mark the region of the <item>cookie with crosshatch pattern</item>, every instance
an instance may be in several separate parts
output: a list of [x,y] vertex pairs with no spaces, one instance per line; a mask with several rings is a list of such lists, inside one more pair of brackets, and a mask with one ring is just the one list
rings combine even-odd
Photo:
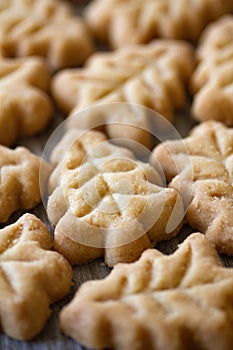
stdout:
[[51,313],[50,304],[64,297],[69,291],[71,286],[72,272],[71,268],[66,260],[58,253],[50,250],[52,247],[52,240],[49,232],[44,223],[35,216],[31,214],[25,214],[15,223],[0,230],[0,325],[2,330],[10,337],[21,340],[29,340],[38,334],[43,328]]
[[51,68],[55,70],[71,66],[76,66],[82,64],[85,60],[94,50],[93,44],[88,30],[83,20],[79,17],[75,16],[74,12],[67,2],[58,0],[1,0],[0,7],[0,56],[5,57],[40,56],[44,57]]
[[175,350],[188,350],[192,349],[201,350],[231,350],[233,345],[233,303],[233,269],[223,267],[211,243],[201,233],[194,233],[186,239],[172,255],[167,256],[156,250],[149,249],[145,251],[137,262],[129,264],[118,264],[106,279],[95,281],[90,281],[83,284],[77,292],[73,300],[60,312],[60,325],[63,332],[91,349],[141,350],[145,349],[156,350],[170,349]]
[[188,137],[181,140],[166,141],[155,148],[150,159],[152,164],[159,162],[169,183],[169,187],[177,189],[180,193],[185,201],[188,193],[190,195],[186,216],[187,222],[194,228],[205,234],[210,241],[214,243],[218,251],[226,254],[233,255],[233,128],[227,128],[224,124],[214,121],[208,121],[201,124],[193,129]]
[[55,249],[62,253],[72,264],[81,264],[103,256],[107,265],[112,266],[119,262],[130,262],[136,260],[141,255],[142,251],[162,240],[169,239],[177,234],[182,224],[183,213],[183,205],[176,190],[163,187],[162,179],[156,170],[148,164],[137,161],[132,152],[127,149],[114,145],[108,141],[105,135],[96,131],[87,131],[74,130],[67,133],[55,149],[51,158],[56,167],[49,180],[49,190],[51,194],[48,201],[47,211],[50,222],[55,226],[54,239]]
[[233,4],[232,0],[198,0],[194,1],[190,0],[103,0],[95,0],[90,3],[85,12],[85,17],[94,35],[101,41],[107,41],[115,48],[137,43],[145,43],[150,41],[156,37],[160,37],[176,39],[187,39],[193,41],[197,40],[202,31],[208,23],[215,20],[225,14],[233,12]]

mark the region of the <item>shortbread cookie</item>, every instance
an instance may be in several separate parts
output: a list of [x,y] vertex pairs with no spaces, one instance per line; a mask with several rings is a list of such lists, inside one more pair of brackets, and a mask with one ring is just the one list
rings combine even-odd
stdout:
[[51,312],[49,307],[50,303],[62,298],[69,292],[71,285],[72,271],[67,261],[61,255],[56,252],[50,251],[52,244],[50,233],[46,227],[36,216],[29,214],[25,214],[15,223],[0,230],[0,325],[3,331],[11,337],[23,340],[29,340],[40,332],[44,326]]
[[191,88],[194,95],[194,99],[192,107],[192,114],[195,119],[199,121],[214,119],[222,122],[229,126],[233,126],[233,16],[227,16],[208,26],[201,39],[197,52],[197,56],[199,63],[191,79]]
[[160,145],[153,151],[152,162],[159,161],[168,180],[171,181],[169,187],[179,189],[185,201],[188,193],[191,192],[191,202],[187,203],[188,207],[186,217],[188,224],[206,234],[209,240],[214,243],[218,251],[226,254],[233,255],[233,129],[229,129],[219,122],[208,121],[193,129],[190,136],[183,140],[166,142]]
[[39,58],[24,58],[22,59],[0,59],[0,143],[8,146],[14,144],[18,137],[23,136],[30,136],[41,131],[46,127],[52,116],[52,105],[50,100],[46,91],[49,87],[50,81],[50,76],[43,60]]
[[1,174],[0,193],[0,223],[6,222],[12,213],[19,209],[26,210],[32,208],[41,202],[41,193],[42,195],[46,184],[50,169],[49,165],[40,158],[34,155],[25,148],[19,147],[13,150],[0,145],[0,170]]
[[[114,102],[125,102],[148,107],[158,112],[171,121],[174,110],[184,107],[186,100],[185,85],[190,76],[194,66],[193,50],[190,45],[186,43],[173,41],[158,40],[148,45],[140,45],[123,49],[110,53],[98,53],[92,56],[87,62],[85,67],[81,69],[63,71],[57,74],[54,79],[52,85],[53,96],[62,110],[69,112],[73,109],[71,114],[75,115],[85,108],[97,105],[108,104]],[[103,122],[108,123],[114,121],[119,121],[130,124],[135,126],[134,130],[127,132],[128,137],[139,141],[144,139],[147,147],[148,140],[136,128],[143,128],[148,130],[148,122],[146,114],[140,115],[142,109],[135,109],[130,113],[114,113],[117,108],[110,106],[109,110],[104,110],[104,116],[94,109],[90,111],[93,117],[88,119],[75,117],[75,119],[70,121],[70,128],[76,126],[81,127],[85,124],[86,129],[91,125],[87,122],[94,120],[97,125]],[[125,133],[125,125],[118,130],[114,129],[112,125],[107,125],[107,131],[111,137],[122,137]]]
[[204,350],[231,350],[233,345],[233,304],[233,269],[228,269],[223,267],[213,247],[203,235],[196,233],[190,236],[182,243],[177,251],[168,257],[156,250],[149,249],[145,251],[139,261],[132,264],[118,264],[106,279],[99,281],[90,281],[85,283],[76,294],[70,304],[63,309],[60,315],[60,324],[63,331],[70,336],[92,349],[139,350],[162,350],[166,349],[177,350]]
[[45,57],[48,63],[52,69],[58,69],[63,67],[76,66],[83,63],[88,56],[93,52],[93,45],[88,30],[81,18],[77,17],[67,3],[57,0],[7,0],[0,3],[0,53],[5,57],[12,57],[37,55]]
[[130,44],[149,42],[152,38],[159,37],[178,39],[187,39],[193,41],[197,39],[206,25],[210,22],[215,20],[226,13],[233,12],[233,4],[232,0],[198,0],[196,1],[188,0],[101,0],[94,0],[87,8],[85,16],[90,27],[94,35],[100,40],[107,41],[115,48]]
[[52,158],[53,163],[58,164],[51,176],[49,183],[50,194],[47,211],[51,224],[55,226],[54,240],[55,249],[62,253],[72,264],[81,264],[103,256],[107,265],[112,266],[119,262],[131,262],[138,258],[143,250],[155,244],[159,241],[168,239],[176,235],[180,228],[184,214],[182,201],[175,190],[161,187],[162,181],[158,173],[148,164],[137,161],[132,152],[127,149],[111,144],[102,133],[95,131],[83,132],[75,130],[68,133],[54,151]]

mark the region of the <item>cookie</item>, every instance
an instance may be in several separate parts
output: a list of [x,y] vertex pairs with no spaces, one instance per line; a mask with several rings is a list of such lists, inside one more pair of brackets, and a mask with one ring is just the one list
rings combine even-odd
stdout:
[[104,257],[106,264],[112,266],[119,262],[130,262],[138,259],[142,251],[160,241],[168,239],[176,235],[181,227],[184,213],[182,201],[175,190],[162,187],[163,183],[161,177],[155,169],[148,164],[137,161],[132,152],[127,149],[111,144],[102,133],[95,131],[85,132],[74,130],[66,134],[61,142],[54,151],[52,158],[52,162],[57,165],[50,178],[49,183],[50,196],[48,200],[47,212],[51,224],[55,226],[54,241],[55,249],[64,255],[71,264],[82,264],[100,257]]
[[193,129],[189,137],[182,140],[168,141],[156,147],[152,155],[151,162],[153,163],[158,161],[161,165],[168,181],[170,181],[169,187],[179,190],[185,202],[188,193],[190,193],[190,200],[187,206],[186,220],[193,228],[197,229],[206,234],[207,238],[213,243],[219,252],[231,255],[233,255],[233,129],[228,128],[219,122],[213,121],[208,121],[201,124]]
[[19,137],[24,136],[31,136],[43,130],[51,119],[53,110],[51,102],[47,93],[50,83],[50,75],[43,60],[39,58],[5,59],[0,58],[0,138],[0,143],[9,146],[14,144]]
[[109,42],[113,48],[117,48],[131,44],[148,42],[156,37],[179,39],[187,39],[193,41],[197,39],[206,25],[210,22],[215,20],[226,13],[233,12],[233,4],[232,0],[198,0],[194,2],[191,0],[176,0],[178,1],[168,0],[164,1],[158,0],[95,0],[90,3],[86,10],[85,17],[94,35],[101,41]]
[[103,280],[86,282],[78,291],[72,301],[60,312],[60,324],[63,332],[83,344],[93,349],[117,349],[125,350],[129,349],[140,350],[144,349],[157,350],[167,349],[178,350],[183,349],[210,350],[215,349],[228,350],[232,349],[233,341],[232,329],[233,325],[233,309],[232,305],[233,291],[233,269],[228,269],[223,267],[213,247],[204,236],[199,233],[194,233],[186,239],[172,255],[164,255],[156,250],[149,249],[145,251],[139,261],[131,264],[120,264],[115,267],[108,277]]
[[45,187],[50,170],[50,166],[25,148],[19,147],[13,150],[0,145],[0,170],[1,174],[0,193],[0,223],[6,222],[12,213],[18,210],[27,210],[32,208],[39,204]]
[[0,52],[3,57],[16,57],[37,55],[46,58],[47,62],[52,69],[56,70],[65,67],[81,65],[85,60],[94,50],[92,41],[88,30],[83,20],[75,15],[73,10],[67,3],[57,0],[19,0],[10,0],[1,2],[0,7]]
[[[110,53],[97,53],[89,58],[84,68],[63,71],[57,74],[52,82],[52,92],[56,102],[63,111],[72,115],[67,128],[80,127],[90,128],[92,120],[98,125],[105,122],[108,134],[112,137],[121,137],[125,134],[136,141],[144,141],[146,147],[150,142],[142,129],[148,130],[149,121],[153,124],[153,114],[148,117],[147,112],[141,113],[142,109],[133,108],[122,115],[118,111],[118,107],[111,106],[111,102],[125,102],[150,108],[158,112],[172,122],[173,112],[184,107],[186,100],[185,86],[190,76],[194,66],[193,48],[187,43],[175,41],[157,40],[147,45],[139,45],[128,48],[124,48]],[[82,109],[103,104],[103,113],[93,108],[89,110],[90,118],[82,115],[76,116]],[[131,130],[125,133],[125,125],[117,128],[109,124],[115,121],[131,124]]]
[[0,325],[3,331],[10,337],[22,340],[29,340],[39,333],[43,328],[51,312],[49,307],[50,303],[58,300],[64,297],[69,292],[71,285],[72,271],[68,263],[61,255],[56,252],[50,251],[52,244],[50,233],[44,224],[35,216],[31,214],[25,214],[15,223],[0,230]]
[[233,126],[233,58],[233,16],[225,16],[207,27],[201,38],[197,51],[198,65],[191,78],[191,90],[194,95],[194,99],[191,112],[193,117],[198,121],[204,121],[212,119],[222,122],[229,126]]

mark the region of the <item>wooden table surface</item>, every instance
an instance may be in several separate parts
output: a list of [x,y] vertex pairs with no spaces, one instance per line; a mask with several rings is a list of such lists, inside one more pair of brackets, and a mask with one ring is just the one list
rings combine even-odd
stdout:
[[[58,322],[58,314],[61,308],[71,300],[75,292],[82,283],[88,280],[104,278],[111,270],[104,265],[102,260],[98,260],[87,265],[75,267],[73,279],[74,283],[72,290],[68,297],[61,301],[56,303],[52,307],[52,313],[42,333],[32,341],[28,342],[24,342],[13,340],[1,333],[0,334],[0,350],[77,350],[86,349],[76,342],[62,334],[59,329]],[[26,146],[38,155],[42,154],[46,143],[53,130],[57,127],[62,120],[62,117],[57,113],[48,129],[42,134],[36,137],[20,140],[20,144]],[[171,253],[177,248],[177,244],[181,243],[187,235],[194,231],[189,226],[185,225],[178,236],[171,240],[158,244],[156,248],[167,254]],[[188,110],[176,116],[175,126],[180,134],[184,137],[195,123],[189,118]],[[31,211],[47,223],[46,214],[42,204],[33,211]],[[233,267],[233,258],[225,256],[221,256],[223,263],[228,267]],[[77,4],[77,12],[80,13],[82,8],[88,1],[82,0],[72,1]],[[10,220],[13,222],[18,214]]]

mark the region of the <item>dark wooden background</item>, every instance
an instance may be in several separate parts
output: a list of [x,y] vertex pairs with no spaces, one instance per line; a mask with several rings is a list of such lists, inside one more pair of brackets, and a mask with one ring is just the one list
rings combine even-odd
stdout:
[[[58,322],[58,315],[61,308],[71,300],[75,292],[83,282],[93,279],[99,279],[103,278],[109,274],[110,270],[104,265],[102,260],[98,260],[87,265],[75,267],[73,280],[74,282],[71,292],[68,297],[52,306],[52,313],[42,333],[32,341],[28,342],[24,342],[13,340],[1,333],[0,334],[0,350],[79,350],[86,349],[76,342],[62,334],[59,329]],[[63,119],[57,112],[52,122],[46,131],[42,134],[32,138],[20,140],[20,144],[26,146],[38,155],[42,154],[47,141],[53,131]],[[193,230],[189,226],[185,225],[178,236],[169,241],[158,244],[156,248],[167,254],[171,253],[176,249],[178,244],[182,242]],[[176,116],[175,126],[182,137],[185,137],[194,124],[194,123],[189,116],[189,108]],[[36,209],[32,211],[46,223],[48,224],[46,214],[43,205],[39,205]],[[74,0],[69,2],[75,3],[77,13],[81,13],[83,6],[89,2],[88,0]],[[225,256],[221,256],[223,263],[228,267],[233,267],[233,258]],[[19,216],[18,212],[10,221],[14,221]]]

